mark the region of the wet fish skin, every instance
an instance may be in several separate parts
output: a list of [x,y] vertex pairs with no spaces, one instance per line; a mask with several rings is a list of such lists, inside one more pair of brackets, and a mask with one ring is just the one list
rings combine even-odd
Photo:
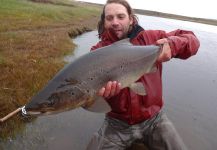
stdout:
[[23,113],[29,115],[36,115],[49,114],[56,113],[73,109],[83,106],[88,109],[95,105],[96,101],[100,102],[100,106],[93,107],[93,111],[99,108],[99,111],[109,108],[102,108],[105,107],[109,107],[107,103],[102,99],[102,97],[97,96],[97,91],[102,87],[109,81],[116,81],[121,82],[122,88],[129,87],[133,90],[137,88],[142,89],[141,94],[145,90],[145,86],[141,88],[141,84],[137,86],[132,86],[143,74],[151,72],[151,71],[158,56],[160,51],[159,47],[154,45],[148,46],[136,46],[131,44],[128,39],[124,39],[109,46],[103,47],[82,56],[78,58],[74,61],[67,65],[40,91],[36,94],[28,104],[26,104]]

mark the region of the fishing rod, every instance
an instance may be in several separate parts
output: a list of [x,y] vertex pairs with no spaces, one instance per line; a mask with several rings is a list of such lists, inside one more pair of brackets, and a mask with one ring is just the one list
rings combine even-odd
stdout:
[[15,110],[4,117],[0,119],[0,123],[2,123],[10,118],[16,114],[21,111],[24,106],[23,106],[21,107],[20,107]]

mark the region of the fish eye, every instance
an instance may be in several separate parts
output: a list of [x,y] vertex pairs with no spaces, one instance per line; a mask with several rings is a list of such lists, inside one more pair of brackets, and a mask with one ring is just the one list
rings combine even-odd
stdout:
[[54,105],[54,99],[51,99],[49,103],[47,104],[50,106]]
[[53,94],[52,96],[48,98],[49,99],[45,102],[45,106],[46,104],[48,107],[53,106],[58,99],[57,94]]
[[52,100],[50,101],[48,101],[42,104],[40,104],[44,107],[49,107],[53,105],[54,103],[54,101]]

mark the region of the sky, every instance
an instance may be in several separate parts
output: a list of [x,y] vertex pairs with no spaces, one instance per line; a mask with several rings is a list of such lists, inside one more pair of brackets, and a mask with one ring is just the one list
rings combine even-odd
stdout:
[[[217,19],[217,6],[215,0],[178,0],[180,1],[174,0],[127,0],[133,8],[148,10],[156,11],[161,12],[174,14],[200,18]],[[105,4],[106,0],[80,0],[78,1],[83,1],[95,3]]]

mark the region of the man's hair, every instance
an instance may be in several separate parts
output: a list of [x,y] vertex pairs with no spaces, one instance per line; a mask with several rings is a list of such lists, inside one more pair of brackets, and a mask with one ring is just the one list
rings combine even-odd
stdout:
[[98,30],[99,37],[101,37],[101,36],[105,29],[104,30],[105,15],[105,9],[106,5],[113,3],[120,4],[124,6],[127,10],[128,15],[133,18],[133,26],[137,24],[138,24],[138,19],[136,15],[135,15],[133,10],[129,4],[126,0],[107,0],[107,1],[103,8],[103,12],[102,12],[100,20],[99,20],[97,28]]

